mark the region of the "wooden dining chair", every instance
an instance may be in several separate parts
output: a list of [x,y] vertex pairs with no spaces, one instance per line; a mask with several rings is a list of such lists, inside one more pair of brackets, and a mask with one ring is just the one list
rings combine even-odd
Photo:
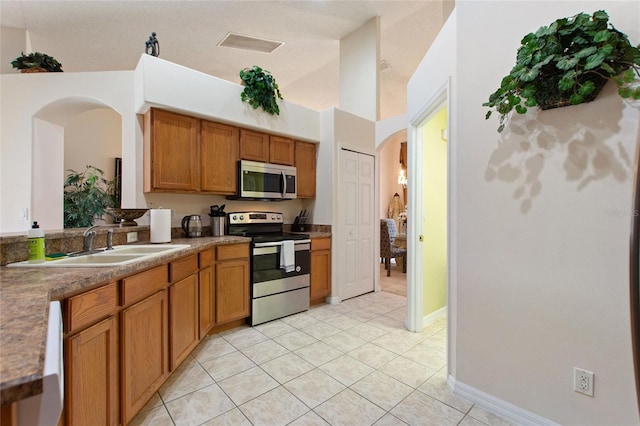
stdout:
[[[393,222],[393,219],[381,219],[380,224],[380,257],[384,259],[387,276],[390,276],[391,264],[391,258],[398,258],[402,257],[402,269],[403,273],[406,273],[407,256],[407,249],[394,246],[391,242],[391,237],[389,221]],[[395,230],[395,221],[392,226]]]

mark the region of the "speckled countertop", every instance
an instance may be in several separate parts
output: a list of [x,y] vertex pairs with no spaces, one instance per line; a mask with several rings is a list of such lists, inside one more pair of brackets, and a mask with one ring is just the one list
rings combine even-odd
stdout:
[[191,247],[152,257],[147,260],[117,267],[79,268],[32,268],[0,267],[0,383],[1,403],[13,402],[42,392],[42,376],[46,344],[47,324],[49,301],[60,300],[180,257],[206,249],[215,245],[250,242],[249,238],[229,236],[186,239],[172,239],[171,244],[189,244]]

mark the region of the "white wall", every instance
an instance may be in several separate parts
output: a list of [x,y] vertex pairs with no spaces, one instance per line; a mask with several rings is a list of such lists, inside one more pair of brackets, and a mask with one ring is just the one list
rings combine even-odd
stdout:
[[[2,86],[0,144],[2,154],[0,176],[0,189],[2,196],[0,211],[0,232],[9,232],[26,231],[32,218],[23,218],[23,210],[28,208],[30,217],[33,209],[32,204],[33,174],[39,171],[33,169],[35,117],[63,127],[73,117],[79,113],[95,107],[111,107],[122,116],[122,130],[123,152],[127,143],[131,143],[137,122],[133,107],[133,72],[63,73],[4,74],[0,76],[0,82]],[[129,162],[123,163],[123,205],[128,208],[126,204],[135,192],[135,185],[126,185],[127,178],[135,173],[135,157]],[[63,163],[47,165],[63,171]]]
[[[37,221],[42,229],[55,229],[62,228],[63,218],[64,152],[64,128],[53,123],[35,118],[34,123],[34,137],[32,185],[31,212],[32,221]],[[8,202],[3,196],[3,203]]]
[[27,35],[25,29],[20,29],[5,27],[0,27],[0,39],[2,39],[2,49],[0,49],[0,73],[19,73],[10,63],[19,56],[23,52],[26,54],[30,53],[27,48]]
[[379,41],[380,27],[380,17],[375,17],[351,33],[340,40],[340,96],[339,105],[340,109],[374,121],[379,119],[380,113],[379,95],[380,91],[379,77],[380,45]]
[[[345,148],[375,155],[375,122],[341,110],[333,108],[320,113],[321,131],[321,142],[319,146],[317,169],[318,189],[315,202],[316,223],[327,223],[332,224],[332,249],[334,254],[332,258],[332,289],[329,303],[338,303],[341,283],[340,278],[344,276],[342,263],[339,254],[343,249],[338,242],[342,231],[339,225],[341,215],[345,213],[339,203],[339,171],[337,167],[341,148]],[[375,206],[379,202],[378,193],[376,195]],[[329,216],[331,221],[326,221]]]
[[[639,111],[622,101],[610,83],[593,103],[542,112],[531,111],[524,117],[520,117],[501,136],[496,132],[497,120],[484,121],[485,108],[481,106],[512,67],[519,42],[526,33],[564,16],[606,8],[616,28],[628,34],[633,44],[640,39],[640,5],[636,2],[525,2],[460,2],[456,4],[457,41],[432,54],[410,81],[409,115],[417,114],[441,80],[442,64],[436,60],[457,51],[457,69],[452,82],[450,142],[455,156],[452,172],[455,206],[450,219],[455,221],[456,271],[450,300],[455,306],[453,332],[455,356],[449,368],[458,383],[562,425],[634,425],[640,423],[635,397],[631,352],[628,283],[628,239],[630,224],[632,159],[639,140]],[[571,385],[574,365],[595,372],[595,396],[591,398],[574,392]]]

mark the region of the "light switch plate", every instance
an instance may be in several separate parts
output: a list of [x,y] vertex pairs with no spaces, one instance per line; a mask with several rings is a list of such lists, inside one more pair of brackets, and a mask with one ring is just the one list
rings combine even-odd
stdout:
[[137,232],[128,232],[127,235],[127,243],[137,242],[138,241],[138,237]]

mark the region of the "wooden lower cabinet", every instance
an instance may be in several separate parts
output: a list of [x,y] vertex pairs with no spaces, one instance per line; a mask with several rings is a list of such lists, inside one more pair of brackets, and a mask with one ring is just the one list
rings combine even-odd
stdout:
[[127,425],[169,375],[168,350],[168,303],[167,290],[162,290],[123,310],[120,315],[121,337],[121,399],[122,423]]
[[243,318],[248,317],[250,313],[250,279],[249,244],[230,244],[216,247],[215,281],[215,307],[216,323],[219,324]]
[[211,266],[206,266],[199,271],[199,338],[202,340],[215,324],[215,293],[213,267]]
[[[64,421],[66,425],[126,425],[132,420],[176,368],[214,327],[229,325],[250,315],[250,278],[249,245],[245,243],[217,246],[123,278],[118,283],[114,282],[64,300],[64,318],[65,400]],[[9,413],[9,407],[3,407],[3,413]]]
[[222,262],[216,264],[215,286],[216,292],[216,323],[222,323],[243,318],[248,317],[250,313],[250,302],[249,287],[250,269],[248,260],[235,260]]
[[319,238],[311,240],[310,267],[310,299],[312,303],[323,303],[325,297],[331,293],[331,238]]
[[116,316],[104,320],[72,336],[65,338],[65,352],[64,356],[67,363],[65,367],[65,416],[67,425],[119,425],[119,405],[118,398],[119,392],[118,369],[118,327]]
[[199,340],[199,320],[198,309],[199,305],[198,296],[198,274],[194,273],[169,287],[169,314],[170,322],[169,326],[170,340],[170,371],[175,370],[178,366],[198,344]]

